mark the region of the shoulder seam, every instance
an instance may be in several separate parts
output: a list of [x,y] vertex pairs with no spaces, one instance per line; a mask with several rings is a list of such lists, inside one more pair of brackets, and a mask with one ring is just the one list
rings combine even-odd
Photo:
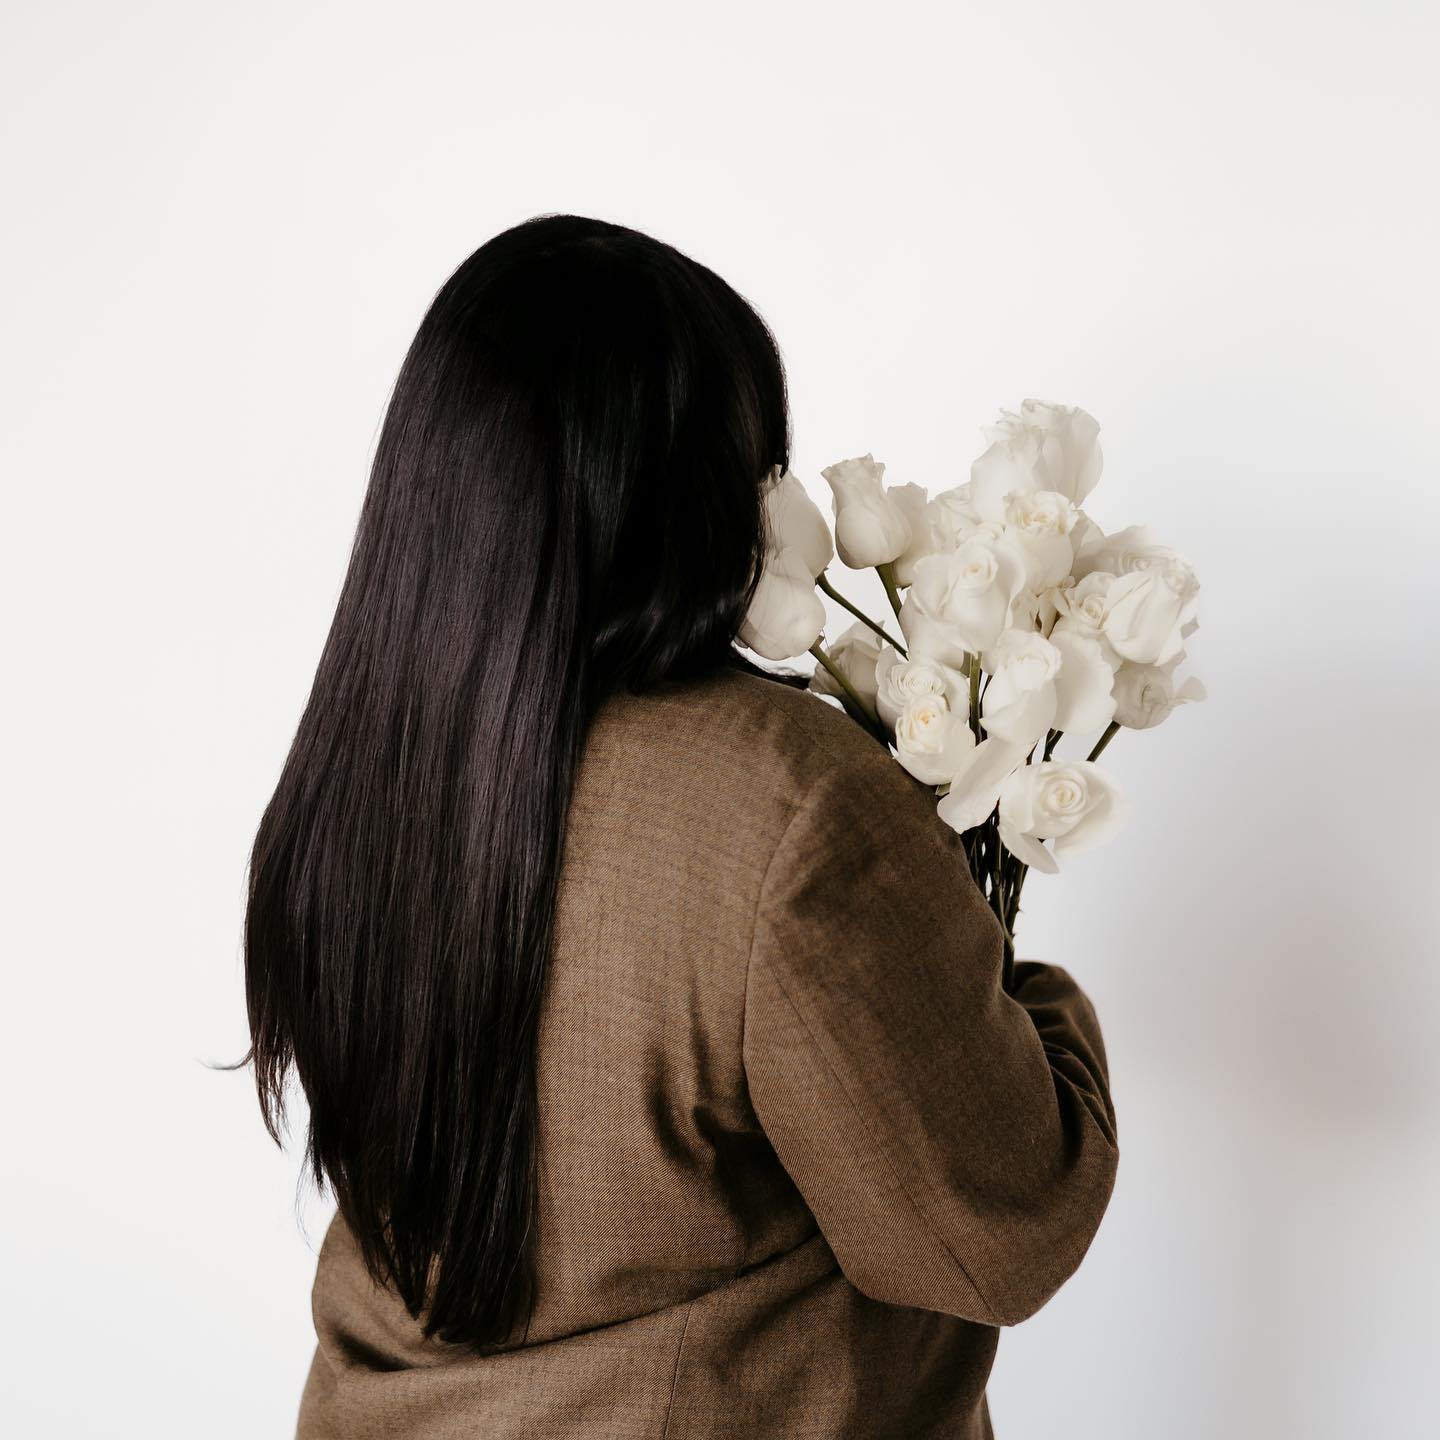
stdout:
[[813,791],[823,779],[823,771],[809,785],[800,799],[795,802],[771,850],[756,890],[747,945],[746,962],[742,995],[741,1046],[743,1055],[748,1014],[749,981],[761,904],[767,889],[771,870],[797,818]]

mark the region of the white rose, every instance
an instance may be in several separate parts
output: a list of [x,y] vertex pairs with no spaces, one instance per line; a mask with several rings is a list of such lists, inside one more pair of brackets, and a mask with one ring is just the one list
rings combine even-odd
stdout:
[[1027,559],[1027,586],[1037,594],[1057,584],[1069,574],[1074,558],[1070,535],[1078,516],[1074,505],[1059,491],[1014,491],[1005,498],[1004,513],[1005,533],[1016,541]]
[[982,702],[981,711],[986,734],[1028,749],[1053,725],[1057,703],[1056,681],[1062,667],[1063,653],[1037,632],[1011,628],[983,655],[983,667],[990,677]]
[[873,671],[877,688],[876,701],[878,715],[887,725],[894,726],[908,701],[923,696],[939,696],[955,709],[968,709],[968,683],[965,676],[952,667],[911,654],[903,660],[893,647],[887,644],[881,648]]
[[1012,606],[1025,585],[1025,558],[1009,538],[979,531],[954,550],[928,556],[916,564],[914,578],[901,607],[899,621],[911,650],[959,668],[967,655],[992,645],[1011,622]]
[[[1001,784],[999,798],[999,832],[1003,845],[1023,863],[1046,873],[1057,873],[1059,856],[1077,852],[1107,838],[1124,818],[1128,807],[1112,776],[1091,761],[1052,761],[1019,766]],[[1054,840],[1053,851],[1040,842]]]
[[937,530],[926,490],[912,483],[888,488],[888,496],[904,515],[910,529],[910,539],[904,550],[893,561],[893,578],[896,585],[902,589],[913,582],[914,565],[924,557],[948,546],[944,536]]
[[776,553],[790,547],[800,551],[813,578],[824,571],[835,554],[828,522],[799,479],[789,470],[780,475],[774,466],[764,492],[767,531],[770,549]]
[[824,631],[825,612],[806,558],[798,548],[789,547],[767,556],[750,605],[738,633],[742,643],[766,658],[779,661],[806,653]]
[[[953,549],[968,539],[986,523],[974,506],[970,483],[966,482],[936,495],[929,503],[928,516],[931,529],[937,542],[934,549]],[[994,528],[998,532],[998,524]]]
[[1097,640],[1072,631],[1053,630],[1049,641],[1062,653],[1063,661],[1055,683],[1056,705],[1053,726],[1060,731],[1083,734],[1101,730],[1110,723],[1116,712],[1116,700],[1113,692],[1116,677]]
[[1121,658],[1144,664],[1165,664],[1180,657],[1184,638],[1194,630],[1199,583],[1189,562],[1175,550],[1157,543],[1145,526],[1133,526],[1106,538],[1077,555],[1074,570],[1077,579],[1105,571],[1116,578],[1106,590],[1104,636]]
[[939,785],[949,782],[962,767],[976,747],[975,738],[964,715],[950,708],[943,696],[932,694],[918,694],[907,700],[895,723],[895,743],[899,762],[911,774],[928,785]]
[[952,779],[946,793],[937,805],[937,815],[954,830],[963,833],[985,822],[995,809],[1004,782],[1025,759],[1026,750],[996,738],[987,738],[976,746]]
[[990,430],[991,446],[971,465],[972,493],[977,508],[985,518],[1001,518],[1006,496],[1014,492],[1055,491],[1080,506],[1099,481],[1102,459],[1098,442],[1099,424],[1083,410],[1026,399],[1018,413],[1002,412],[1001,421]]
[[1116,577],[1108,571],[1093,571],[1080,580],[1065,583],[1046,592],[1046,599],[1054,608],[1056,617],[1048,632],[1053,640],[1058,634],[1071,633],[1096,641],[1108,664],[1115,670],[1122,662],[1122,657],[1116,652],[1105,634],[1105,625],[1109,615],[1109,590]]
[[885,466],[868,454],[827,466],[821,473],[832,489],[835,520],[835,541],[841,560],[849,567],[861,569],[890,562],[903,552],[911,542],[910,525],[902,508],[887,493],[882,482]]
[[1175,555],[1150,556],[1144,568],[1135,568],[1116,577],[1107,591],[1108,612],[1104,628],[1106,638],[1123,659],[1146,664],[1163,664],[1179,658],[1183,652],[1183,641],[1192,626],[1199,584],[1187,562]]
[[1125,728],[1144,729],[1160,724],[1178,705],[1205,700],[1205,687],[1197,677],[1188,677],[1177,689],[1174,685],[1173,668],[1126,663],[1117,672],[1114,679],[1116,707],[1114,718]]
[[1129,527],[1110,536],[1105,536],[1095,527],[1086,544],[1078,550],[1073,572],[1077,580],[1095,571],[1105,571],[1117,576],[1145,566],[1148,559],[1158,554],[1173,554],[1156,542],[1147,527],[1138,525]]
[[[830,657],[871,709],[875,709],[877,686],[876,674],[881,645],[874,633],[867,625],[857,621],[826,648]],[[810,683],[810,689],[839,698],[847,698],[839,684],[824,666],[818,664]]]

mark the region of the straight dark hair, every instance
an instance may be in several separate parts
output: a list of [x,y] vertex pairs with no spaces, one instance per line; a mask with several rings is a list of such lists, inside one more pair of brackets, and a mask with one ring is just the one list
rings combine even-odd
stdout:
[[297,732],[252,848],[244,942],[251,1053],[265,1125],[280,1143],[291,1069],[308,1097],[307,1170],[332,1192],[374,1279],[395,1289],[429,1336],[482,1349],[504,1342],[533,1305],[536,1210],[536,1040],[569,800],[588,725],[603,696],[622,686],[636,693],[745,661],[733,643],[764,555],[763,479],[772,465],[789,466],[790,426],[782,359],[768,327],[743,297],[702,264],[639,231],[582,216],[539,215],[488,240],[449,277],[421,321],[388,405],[340,599]]

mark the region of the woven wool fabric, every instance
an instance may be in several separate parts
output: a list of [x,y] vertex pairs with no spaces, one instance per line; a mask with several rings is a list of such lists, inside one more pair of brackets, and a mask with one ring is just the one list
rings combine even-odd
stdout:
[[334,1221],[321,1248],[312,1298],[318,1343],[300,1405],[298,1440],[655,1440],[982,1437],[992,1433],[984,1393],[1001,1327],[1031,1315],[1080,1264],[1111,1194],[1118,1154],[1103,1044],[1092,1006],[1063,968],[1022,961],[1011,994],[1001,990],[1002,933],[968,872],[960,839],[935,816],[934,797],[843,713],[815,696],[735,669],[699,681],[606,700],[590,732],[566,832],[554,947],[539,1033],[538,1284],[529,1329],[487,1355],[426,1338],[395,1295],[368,1279],[344,1222]]

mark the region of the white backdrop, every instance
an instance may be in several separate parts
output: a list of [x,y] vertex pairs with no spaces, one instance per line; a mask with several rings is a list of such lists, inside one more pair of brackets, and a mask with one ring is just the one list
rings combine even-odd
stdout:
[[297,1163],[264,1138],[247,1076],[204,1069],[245,1049],[239,942],[246,850],[289,743],[332,612],[388,387],[426,303],[451,268],[492,233],[538,211],[573,210],[645,228],[712,265],[754,301],[777,329],[793,385],[797,470],[823,499],[820,465],[872,449],[897,483],[957,484],[997,409],[1031,395],[1084,405],[1102,422],[1107,474],[1089,509],[1107,529],[1145,519],[1194,559],[1205,589],[1192,660],[1213,698],[1107,752],[1136,801],[1124,838],[1028,889],[1020,949],[1069,966],[1094,995],[1109,1042],[1123,1153],[1115,1200],[1087,1262],[1047,1310],[1003,1338],[991,1398],[1001,1437],[1431,1437],[1435,1432],[1440,1170],[1431,1025],[1440,1008],[1430,842],[1437,698],[1433,620],[1440,314],[1435,9],[1417,4],[986,5],[732,3],[708,13],[676,5],[11,2],[3,20],[4,198],[4,688],[3,1023],[6,1430],[27,1436],[259,1437],[288,1435],[310,1351],[311,1250],[295,1219]]

